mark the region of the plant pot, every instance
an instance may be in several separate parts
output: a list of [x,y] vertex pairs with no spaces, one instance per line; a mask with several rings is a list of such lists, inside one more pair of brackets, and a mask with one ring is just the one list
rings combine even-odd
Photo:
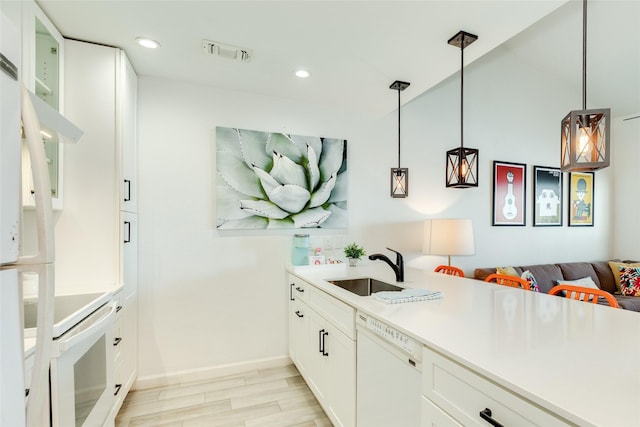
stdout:
[[349,258],[349,266],[352,267],[356,267],[359,260],[358,258]]

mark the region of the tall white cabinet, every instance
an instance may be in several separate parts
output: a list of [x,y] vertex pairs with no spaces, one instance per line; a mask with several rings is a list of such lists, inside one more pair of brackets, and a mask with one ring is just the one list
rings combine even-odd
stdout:
[[83,142],[69,149],[65,154],[65,170],[67,186],[65,200],[65,209],[59,219],[56,230],[59,247],[57,282],[86,291],[117,286],[118,312],[114,328],[114,393],[117,399],[112,412],[112,421],[137,376],[137,264],[138,260],[137,223],[137,75],[122,49],[73,40],[65,40],[65,95],[67,116],[85,131]]

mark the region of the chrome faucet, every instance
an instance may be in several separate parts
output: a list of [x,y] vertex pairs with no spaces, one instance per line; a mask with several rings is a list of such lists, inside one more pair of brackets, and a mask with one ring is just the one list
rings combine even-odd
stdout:
[[386,256],[382,254],[373,254],[368,257],[371,260],[381,260],[387,263],[393,270],[395,274],[397,282],[404,282],[404,269],[403,256],[399,252],[389,248],[386,248],[396,254],[396,262],[395,264]]

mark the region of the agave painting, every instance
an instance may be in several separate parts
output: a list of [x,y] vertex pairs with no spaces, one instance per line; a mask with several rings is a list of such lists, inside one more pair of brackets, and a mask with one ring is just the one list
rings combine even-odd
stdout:
[[346,140],[294,135],[223,127],[216,127],[216,160],[217,172],[216,195],[217,228],[222,229],[266,229],[289,228],[343,228],[347,226],[347,181]]

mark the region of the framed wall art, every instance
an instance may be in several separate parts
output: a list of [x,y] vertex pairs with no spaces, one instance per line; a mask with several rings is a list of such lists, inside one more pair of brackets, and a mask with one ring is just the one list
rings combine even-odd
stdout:
[[525,199],[526,187],[526,164],[493,161],[493,226],[505,225],[510,226],[522,226],[526,225]]
[[224,127],[217,127],[215,134],[216,158],[216,220],[218,229],[288,229],[311,228],[347,228],[347,140]]
[[533,226],[562,226],[562,203],[563,175],[559,168],[555,168],[539,166],[533,166]]
[[593,226],[594,174],[593,172],[574,172],[569,174],[569,203],[568,210],[569,226]]

